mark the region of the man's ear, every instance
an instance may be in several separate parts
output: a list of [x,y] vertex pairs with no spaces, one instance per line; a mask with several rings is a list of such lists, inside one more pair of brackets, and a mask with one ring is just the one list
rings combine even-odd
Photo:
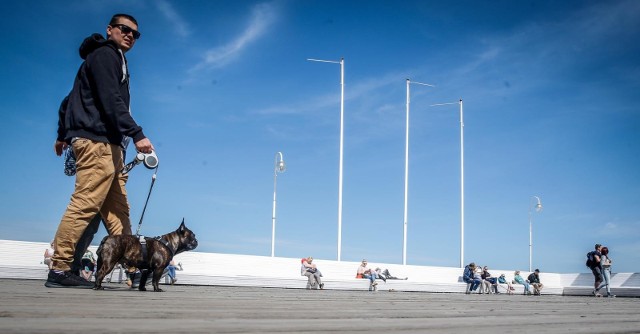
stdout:
[[108,25],[106,29],[107,40],[108,38],[109,40],[109,38],[111,35],[111,30],[114,28],[110,25]]

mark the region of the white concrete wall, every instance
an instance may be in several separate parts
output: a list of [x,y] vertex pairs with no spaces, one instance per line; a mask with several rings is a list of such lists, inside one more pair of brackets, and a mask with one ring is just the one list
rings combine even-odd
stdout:
[[[300,275],[300,258],[290,258],[195,252],[187,252],[176,255],[175,260],[182,263],[184,270],[177,273],[179,284],[297,288],[305,288],[307,278]],[[377,263],[369,261],[369,267],[387,269],[396,277],[408,277],[408,280],[389,280],[385,283],[379,280],[378,290],[412,291],[456,293],[464,293],[466,286],[460,279],[463,272],[462,268],[422,266]],[[46,279],[46,266],[42,264],[44,251],[48,247],[47,243],[0,240],[0,278]],[[368,280],[355,278],[359,262],[337,261],[318,259],[313,260],[323,274],[326,289],[361,290],[368,290]],[[594,278],[591,274],[563,274],[542,272],[541,280],[544,285],[543,294],[590,295]],[[612,278],[613,293],[622,296],[640,296],[640,273],[615,273]],[[514,269],[491,269],[492,274],[498,276],[503,273],[510,282],[513,278]],[[522,287],[516,284],[516,293],[521,293]],[[529,272],[520,272],[526,278]],[[93,246],[94,254],[97,247]],[[119,276],[115,274],[114,281]]]

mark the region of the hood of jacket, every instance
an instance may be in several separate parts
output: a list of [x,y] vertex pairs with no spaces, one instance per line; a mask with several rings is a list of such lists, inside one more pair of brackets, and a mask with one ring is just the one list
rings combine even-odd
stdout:
[[79,49],[80,56],[83,60],[92,52],[100,47],[107,45],[111,45],[117,49],[115,42],[106,39],[99,33],[95,33],[84,39]]

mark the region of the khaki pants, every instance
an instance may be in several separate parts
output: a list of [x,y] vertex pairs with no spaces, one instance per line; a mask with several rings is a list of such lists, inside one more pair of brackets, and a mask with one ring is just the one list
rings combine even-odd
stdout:
[[76,158],[77,167],[75,189],[65,213],[62,218],[55,237],[54,254],[52,258],[54,270],[69,271],[72,264],[76,245],[87,226],[99,211],[102,216],[109,235],[131,234],[131,226],[129,216],[129,206],[125,186],[127,175],[122,175],[123,159],[122,150],[120,146],[107,143],[96,142],[81,138],[74,141],[72,145]]

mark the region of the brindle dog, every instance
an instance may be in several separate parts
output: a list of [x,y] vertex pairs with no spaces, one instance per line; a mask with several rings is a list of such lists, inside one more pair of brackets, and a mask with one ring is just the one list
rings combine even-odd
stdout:
[[118,235],[106,236],[102,241],[97,251],[98,258],[96,278],[94,289],[103,290],[102,281],[107,274],[112,271],[116,264],[120,263],[127,267],[135,267],[141,270],[141,276],[139,286],[139,291],[146,291],[145,287],[149,272],[152,272],[152,284],[155,292],[163,292],[159,287],[159,282],[165,269],[176,254],[195,249],[198,244],[194,233],[185,226],[184,219],[176,231],[154,238],[144,238],[146,242],[146,252],[142,250],[142,245],[138,237],[131,235]]

